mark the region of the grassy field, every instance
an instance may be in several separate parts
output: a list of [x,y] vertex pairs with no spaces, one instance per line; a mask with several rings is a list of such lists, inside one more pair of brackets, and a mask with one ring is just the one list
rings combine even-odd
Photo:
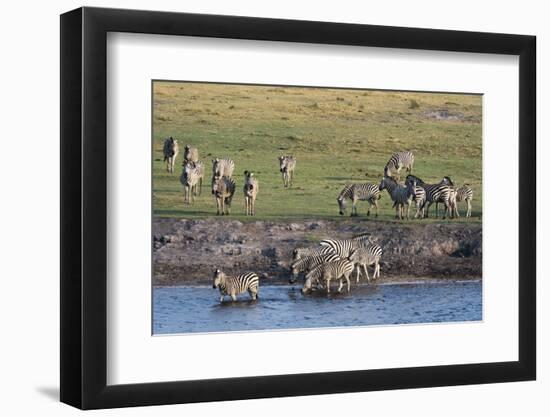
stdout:
[[[414,173],[427,182],[437,182],[445,175],[450,176],[456,185],[469,183],[475,192],[471,222],[480,222],[482,210],[482,98],[475,95],[413,93],[405,92],[352,90],[164,82],[154,82],[153,101],[153,203],[155,216],[168,217],[203,218],[216,214],[215,201],[210,192],[211,160],[215,157],[231,157],[236,163],[234,177],[238,183],[230,218],[245,219],[242,187],[244,170],[254,171],[261,184],[253,220],[268,219],[339,218],[336,198],[345,184],[352,182],[371,182],[379,184],[383,175],[383,169],[392,153],[409,149],[415,153]],[[185,143],[198,147],[200,158],[205,163],[206,171],[202,194],[193,205],[183,205],[183,188],[179,180]],[[294,186],[290,189],[283,188],[277,157],[284,154],[291,154],[298,158]],[[180,150],[174,175],[167,173],[162,153],[163,140],[170,135],[178,139]],[[383,190],[379,220],[393,220],[395,212],[389,195]],[[359,217],[366,217],[367,202],[359,202]],[[458,207],[464,213],[463,202]]]

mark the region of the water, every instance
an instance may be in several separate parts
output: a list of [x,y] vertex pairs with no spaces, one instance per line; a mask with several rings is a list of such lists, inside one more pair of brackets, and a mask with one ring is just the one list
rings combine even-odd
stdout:
[[352,287],[351,293],[325,295],[322,291],[304,297],[300,292],[300,286],[283,285],[277,286],[261,286],[259,302],[250,301],[247,293],[241,294],[236,302],[231,302],[229,296],[224,303],[219,303],[219,291],[209,286],[193,286],[155,287],[153,291],[153,333],[158,334],[280,329],[331,327],[467,321],[482,321],[482,285],[480,281],[465,281],[461,282],[445,282],[390,284]]

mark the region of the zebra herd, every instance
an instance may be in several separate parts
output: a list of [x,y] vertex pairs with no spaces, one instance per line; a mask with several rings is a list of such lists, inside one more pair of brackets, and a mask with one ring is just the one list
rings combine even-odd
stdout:
[[[434,184],[427,184],[420,178],[411,174],[415,158],[413,153],[409,151],[394,153],[384,168],[384,175],[380,184],[366,183],[347,184],[337,198],[340,215],[345,215],[346,200],[351,200],[352,204],[351,216],[357,216],[357,201],[369,201],[369,207],[366,216],[370,215],[371,207],[376,207],[376,218],[378,214],[378,201],[381,197],[381,191],[387,190],[396,211],[395,217],[400,220],[409,219],[411,205],[417,209],[413,218],[424,218],[429,217],[429,208],[435,203],[436,219],[438,215],[438,209],[439,203],[443,204],[445,211],[442,219],[449,218],[460,217],[458,209],[458,203],[464,201],[467,207],[466,218],[471,217],[473,189],[467,184],[456,188],[450,177],[446,176],[439,182]],[[399,183],[399,174],[402,168],[405,168],[408,174],[404,183]]]
[[[355,283],[359,284],[362,269],[370,285],[371,281],[367,267],[373,266],[372,281],[380,277],[380,263],[382,252],[380,245],[370,242],[370,235],[364,234],[348,239],[325,239],[320,241],[318,246],[297,248],[293,251],[290,269],[291,274],[290,283],[295,283],[300,274],[304,274],[304,284],[301,291],[304,295],[316,290],[325,290],[328,295],[331,289],[331,281],[339,281],[338,293],[342,291],[345,281],[348,293],[351,288],[351,279],[354,271],[356,272]],[[223,302],[225,296],[229,295],[234,302],[238,295],[247,291],[253,301],[258,297],[259,283],[259,275],[251,272],[233,276],[228,276],[217,268],[214,274],[213,288],[220,289],[220,302]]]
[[[235,162],[229,158],[213,158],[212,165],[211,190],[216,202],[217,215],[229,215],[232,201],[236,190],[236,182],[233,176]],[[185,145],[180,181],[184,188],[184,204],[194,203],[197,196],[201,195],[202,189],[202,184],[205,173],[204,163],[199,160],[199,153],[197,148],[190,145]],[[243,190],[246,215],[255,215],[255,203],[259,190],[259,182],[252,171],[245,170]],[[173,174],[175,161],[180,149],[176,139],[170,137],[164,140],[163,153],[167,172]],[[284,188],[292,187],[296,160],[292,155],[278,157],[279,165],[282,176]]]

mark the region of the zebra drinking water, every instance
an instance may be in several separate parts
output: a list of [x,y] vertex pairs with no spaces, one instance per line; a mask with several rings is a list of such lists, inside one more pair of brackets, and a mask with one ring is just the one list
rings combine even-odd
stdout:
[[367,266],[374,265],[374,270],[373,279],[377,279],[380,275],[380,264],[379,262],[382,255],[382,251],[381,247],[377,244],[372,244],[372,243],[364,247],[360,247],[352,251],[349,258],[349,261],[355,264],[357,273],[356,279],[356,283],[359,283],[360,273],[360,267],[362,266],[366,275],[368,283],[370,283],[370,278],[368,273]]
[[443,203],[445,207],[445,213],[442,219],[446,219],[447,212],[451,216],[450,209],[449,199],[452,182],[447,176],[440,183],[434,184],[426,184],[418,177],[409,174],[406,178],[406,183],[411,185],[413,181],[416,181],[417,185],[425,189],[426,197],[422,207],[423,210],[427,203],[425,217],[429,217],[429,209],[432,204],[436,202],[436,219],[438,216],[438,203]]
[[299,274],[303,272],[308,272],[312,270],[318,266],[325,263],[340,260],[339,256],[333,253],[325,254],[312,256],[308,256],[300,259],[296,261],[291,264],[291,270],[292,276],[288,282],[292,284],[295,283]]
[[168,137],[164,142],[163,147],[164,162],[166,162],[167,168],[167,172],[173,174],[175,161],[179,151],[177,140],[172,137]]
[[184,187],[184,204],[190,204],[189,198],[191,194],[192,203],[194,202],[196,196],[201,194],[202,190],[202,184],[204,173],[204,165],[201,161],[193,162],[188,161],[183,164],[183,171],[181,175],[180,180]]
[[218,288],[220,292],[220,302],[223,302],[225,296],[229,295],[233,301],[237,301],[237,296],[247,290],[252,300],[256,300],[258,298],[259,284],[259,276],[255,273],[247,273],[235,276],[228,276],[220,270],[218,268],[214,273],[214,277],[213,288]]
[[337,200],[339,207],[339,214],[344,215],[345,213],[346,199],[350,199],[352,202],[351,216],[357,216],[357,206],[356,208],[357,201],[369,201],[369,207],[367,213],[369,217],[372,206],[375,206],[376,210],[375,217],[378,217],[378,201],[381,196],[381,194],[377,185],[369,183],[362,183],[360,184],[347,184],[338,196]]
[[216,176],[212,178],[212,193],[216,200],[217,211],[217,215],[229,215],[232,199],[236,189],[235,181],[231,178]]
[[393,154],[387,163],[384,169],[384,176],[392,177],[394,173],[398,175],[401,169],[405,168],[408,173],[412,173],[413,166],[414,162],[414,154],[409,151],[396,152],[398,153]]
[[406,205],[406,219],[409,221],[410,207],[414,193],[413,184],[405,185],[400,185],[391,177],[384,176],[379,186],[380,190],[386,189],[388,192],[393,202],[396,209],[396,218],[402,220],[403,220],[403,212]]
[[244,184],[243,188],[245,203],[245,215],[255,215],[255,203],[258,191],[259,191],[259,183],[257,179],[252,172],[244,171]]
[[347,283],[347,291],[350,292],[350,276],[353,271],[354,267],[353,263],[344,259],[336,261],[322,264],[312,270],[306,274],[306,280],[301,292],[305,294],[309,293],[316,282],[326,286],[327,290],[327,294],[330,293],[330,280],[339,280],[340,285],[337,292],[341,292],[343,285],[343,280],[345,279]]
[[215,158],[212,160],[213,168],[212,166],[213,177],[219,176],[220,177],[224,177],[231,178],[235,167],[235,164],[233,160],[228,158],[221,159],[219,158]]
[[280,171],[282,174],[283,184],[285,188],[291,187],[293,182],[294,172],[296,165],[296,159],[291,155],[289,156],[279,156],[278,158],[280,167]]

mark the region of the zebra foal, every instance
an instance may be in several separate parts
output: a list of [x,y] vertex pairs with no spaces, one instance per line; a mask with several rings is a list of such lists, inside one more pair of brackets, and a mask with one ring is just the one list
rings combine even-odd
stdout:
[[346,207],[346,199],[352,200],[351,216],[357,216],[357,209],[356,205],[358,201],[369,201],[369,207],[367,213],[369,217],[372,206],[376,207],[376,212],[375,217],[378,217],[378,201],[381,196],[380,191],[377,185],[369,183],[362,183],[360,184],[350,184],[346,185],[337,198],[337,200],[339,207],[339,214],[344,216]]
[[231,178],[215,176],[212,181],[212,193],[216,200],[217,211],[217,215],[230,215],[230,208],[233,196],[236,188],[235,181]]
[[470,219],[471,215],[471,212],[473,196],[473,191],[469,185],[467,184],[460,187],[451,187],[450,199],[451,210],[452,214],[460,217],[458,209],[458,203],[463,201],[466,203],[467,209],[465,217]]
[[177,140],[172,137],[168,137],[164,142],[163,147],[164,162],[166,162],[167,168],[167,172],[173,174],[175,161],[179,151]]
[[367,266],[374,265],[373,280],[377,279],[380,275],[380,259],[382,255],[382,248],[377,244],[370,244],[365,247],[360,247],[352,251],[348,260],[356,266],[356,283],[359,283],[360,273],[360,267],[363,267],[368,282],[370,283],[370,278],[368,273]]
[[199,161],[199,157],[198,150],[197,148],[190,145],[186,145],[184,149],[184,154],[183,159],[184,157],[184,162],[197,162]]
[[218,268],[214,273],[213,289],[218,288],[220,292],[220,302],[223,302],[225,296],[227,295],[231,297],[232,301],[236,301],[238,295],[248,290],[248,292],[252,300],[256,300],[258,298],[259,286],[259,276],[255,273],[247,273],[235,276],[228,276],[220,270]]
[[343,281],[345,278],[347,285],[347,291],[350,292],[350,276],[355,266],[347,260],[343,259],[336,261],[322,264],[312,270],[306,274],[306,281],[301,291],[304,295],[311,291],[314,283],[319,283],[326,286],[328,295],[330,292],[330,280],[339,280],[339,285],[338,292],[341,292],[343,285]]
[[217,176],[231,178],[233,174],[235,168],[235,164],[233,160],[228,158],[221,159],[219,158],[214,158],[212,161],[212,166],[213,178]]
[[296,159],[290,155],[285,156],[280,156],[278,157],[280,169],[282,176],[284,188],[291,187],[293,182],[294,172],[296,165]]
[[180,181],[184,187],[184,204],[190,204],[190,195],[193,203],[196,196],[202,194],[202,184],[204,173],[204,165],[201,161],[193,162],[188,161],[184,162],[182,176],[181,174]]
[[245,215],[255,215],[255,203],[259,189],[259,183],[257,179],[252,172],[244,171],[244,184],[243,188],[245,203]]

